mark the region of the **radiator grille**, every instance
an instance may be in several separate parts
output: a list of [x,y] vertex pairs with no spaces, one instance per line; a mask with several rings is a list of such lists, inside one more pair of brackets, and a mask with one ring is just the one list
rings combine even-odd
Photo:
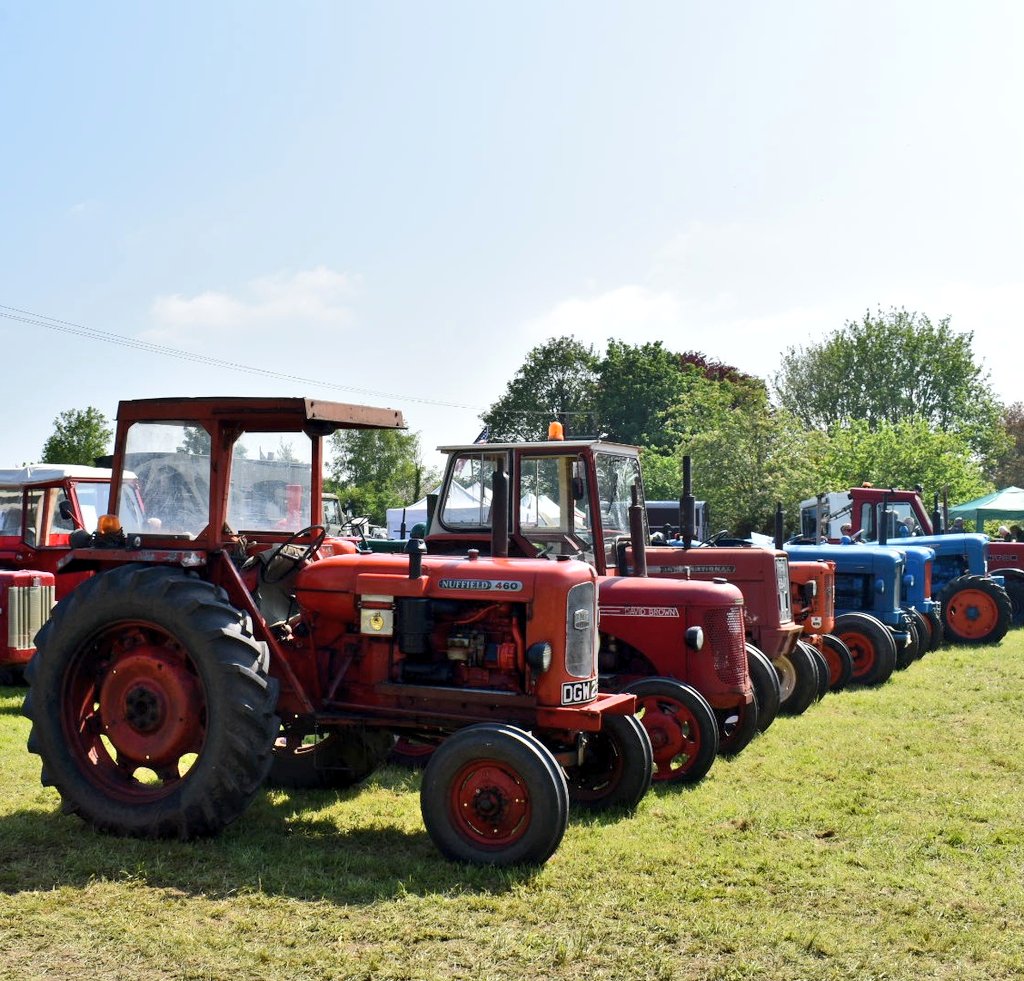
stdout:
[[22,587],[14,586],[8,588],[7,593],[8,623],[8,647],[17,650],[31,650],[34,646],[35,635],[48,618],[55,601],[54,586],[50,585],[26,586]]
[[704,627],[706,638],[712,646],[716,676],[726,685],[740,687],[744,684],[747,674],[744,626],[742,612],[742,607],[738,606],[711,608],[705,612]]

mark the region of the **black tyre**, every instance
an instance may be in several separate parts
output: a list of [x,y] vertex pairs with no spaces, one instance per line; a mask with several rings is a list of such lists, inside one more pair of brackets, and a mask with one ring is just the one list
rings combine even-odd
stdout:
[[568,822],[569,801],[565,777],[549,751],[534,736],[508,725],[480,724],[461,729],[437,746],[424,771],[420,795],[421,811],[426,830],[439,851],[450,860],[485,865],[542,864],[554,853],[564,835]]
[[909,635],[906,643],[901,645],[897,643],[897,649],[896,670],[904,670],[911,664],[920,657],[922,639],[918,631],[917,624],[908,616],[904,617],[903,630]]
[[5,667],[0,667],[0,686],[20,686],[25,684],[24,669],[21,665],[10,665]]
[[817,670],[817,675],[818,685],[817,689],[816,700],[820,701],[828,693],[829,687],[829,667],[824,657],[818,649],[808,642],[802,640],[797,643],[804,648],[814,662]]
[[272,765],[267,781],[268,785],[294,789],[345,788],[361,782],[386,760],[395,742],[395,737],[389,730],[349,727],[332,729],[312,736],[285,729],[274,743]]
[[758,705],[757,730],[762,733],[766,731],[774,721],[780,711],[781,697],[779,677],[767,656],[757,647],[748,643],[746,647],[748,667],[748,671]]
[[819,680],[817,664],[811,656],[798,642],[789,655],[784,655],[772,661],[780,680],[781,700],[780,711],[787,715],[802,715],[817,698]]
[[906,612],[912,621],[918,638],[918,646],[917,659],[921,658],[931,649],[932,639],[932,631],[927,617],[919,611],[913,608],[906,608]]
[[942,621],[942,618],[938,608],[933,606],[925,615],[926,620],[929,628],[929,651],[937,650],[945,644],[945,632]]
[[729,709],[715,709],[719,732],[719,755],[730,757],[735,756],[748,746],[758,733],[759,708],[756,695],[752,693],[751,701]]
[[830,691],[835,692],[843,690],[851,680],[853,673],[853,658],[849,649],[841,639],[833,634],[824,634],[822,653],[828,665],[830,678],[829,685]]
[[1020,570],[1008,569],[996,570],[994,574],[1004,577],[1005,589],[1011,603],[1011,627],[1016,628],[1024,627],[1024,574]]
[[166,567],[133,564],[107,571],[85,581],[57,605],[36,638],[37,652],[30,663],[24,713],[32,722],[28,748],[42,758],[42,784],[58,789],[66,812],[75,813],[102,831],[139,837],[188,839],[215,834],[242,814],[267,776],[279,724],[274,712],[278,684],[267,676],[267,647],[253,638],[250,618],[231,605],[224,591],[190,574]]
[[654,677],[635,682],[623,690],[637,696],[637,716],[648,735],[653,751],[654,781],[691,784],[700,781],[710,769],[718,752],[719,732],[715,713],[705,699],[696,689],[670,678]]
[[570,800],[574,804],[594,812],[612,809],[633,810],[648,791],[653,778],[653,751],[650,740],[641,722],[633,716],[604,715],[599,732],[588,734],[584,756],[582,763],[565,768]]
[[1012,607],[1008,592],[988,577],[977,575],[965,575],[951,581],[942,591],[940,598],[946,640],[952,643],[969,644],[995,644],[1005,636],[1012,620]]
[[833,633],[844,642],[853,657],[853,683],[869,686],[877,686],[887,681],[895,669],[896,661],[896,649],[892,634],[886,626],[874,617],[861,612],[848,612],[836,617]]

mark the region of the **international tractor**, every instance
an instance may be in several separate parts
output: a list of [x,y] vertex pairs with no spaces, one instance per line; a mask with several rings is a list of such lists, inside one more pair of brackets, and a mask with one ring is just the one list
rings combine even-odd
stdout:
[[[105,512],[109,496],[110,470],[91,467],[44,464],[0,471],[0,685],[20,680],[24,666],[35,652],[33,637],[46,620],[54,603],[87,577],[88,573],[56,575],[58,564],[70,547],[70,534],[78,528],[95,529],[99,515]],[[137,491],[131,479],[123,483],[123,507],[128,510],[139,507]]]
[[[756,733],[758,706],[748,673],[743,626],[742,593],[724,581],[686,582],[646,575],[643,565],[648,533],[638,449],[597,439],[560,439],[534,442],[478,444],[441,447],[449,460],[437,503],[430,517],[427,542],[431,554],[495,546],[513,556],[545,558],[557,564],[580,558],[596,570],[599,586],[601,691],[635,693],[653,745],[657,781],[692,782],[705,775],[717,751],[733,755],[746,746]],[[510,485],[508,507],[492,501],[488,491],[493,474],[506,475]]]
[[919,490],[886,489],[866,485],[849,489],[848,493],[827,494],[801,503],[801,524],[804,535],[822,535],[838,541],[840,524],[847,522],[852,526],[851,536],[867,542],[887,539],[889,545],[896,545],[902,535],[905,544],[930,547],[936,552],[932,575],[933,598],[940,604],[943,630],[947,641],[969,644],[997,643],[1005,635],[1013,620],[1013,606],[1008,588],[1018,597],[1017,602],[1024,611],[1024,572],[1002,567],[998,576],[990,575],[986,553],[991,544],[983,534],[942,533],[942,521],[937,499],[931,516],[926,512]]
[[[402,554],[363,553],[351,542],[327,537],[322,521],[323,438],[340,428],[399,428],[404,422],[396,411],[298,398],[200,398],[127,401],[119,405],[109,499],[95,529],[73,531],[56,576],[91,574],[60,600],[37,636],[24,711],[32,723],[28,749],[42,757],[42,783],[56,787],[65,809],[105,832],[143,837],[188,839],[215,834],[241,816],[266,779],[287,786],[350,786],[384,761],[397,735],[440,741],[423,775],[420,797],[423,820],[432,841],[450,859],[482,864],[543,863],[564,835],[570,800],[592,809],[634,808],[649,786],[654,765],[650,740],[635,717],[636,696],[598,692],[598,578],[588,564],[482,556],[474,550],[438,557],[425,555],[417,540]],[[141,508],[124,507],[128,472],[137,476]]]

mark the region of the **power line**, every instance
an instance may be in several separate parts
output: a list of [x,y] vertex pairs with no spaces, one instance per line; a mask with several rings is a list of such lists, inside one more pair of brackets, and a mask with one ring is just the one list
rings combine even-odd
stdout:
[[92,328],[5,305],[0,304],[0,317],[9,320],[140,351],[209,366],[355,393],[364,396],[475,411],[481,411],[481,407],[438,400],[366,389],[253,366],[175,348]]

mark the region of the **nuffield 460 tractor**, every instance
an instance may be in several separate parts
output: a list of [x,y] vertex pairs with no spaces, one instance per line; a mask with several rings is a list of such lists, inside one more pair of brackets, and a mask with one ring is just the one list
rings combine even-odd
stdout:
[[[636,696],[598,693],[597,574],[585,563],[484,557],[474,551],[441,557],[425,556],[417,540],[405,554],[361,553],[353,543],[327,537],[322,524],[323,437],[340,428],[395,428],[404,425],[399,412],[296,398],[199,398],[125,401],[119,406],[109,506],[94,532],[76,530],[56,576],[92,572],[62,599],[37,637],[24,712],[32,721],[29,749],[42,757],[42,783],[56,787],[66,809],[105,831],[136,836],[190,838],[216,833],[242,814],[267,777],[290,786],[350,786],[387,758],[396,734],[441,740],[423,775],[420,806],[429,835],[446,857],[480,864],[540,863],[555,851],[564,833],[570,799],[593,809],[634,807],[649,787],[654,764],[650,741],[635,716]],[[125,472],[136,474],[144,511],[123,508]]]

